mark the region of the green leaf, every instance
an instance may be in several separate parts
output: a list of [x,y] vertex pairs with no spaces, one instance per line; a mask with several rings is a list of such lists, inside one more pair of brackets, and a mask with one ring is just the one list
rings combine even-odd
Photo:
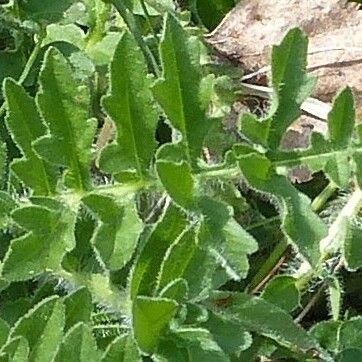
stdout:
[[160,338],[174,316],[177,310],[178,305],[175,301],[163,298],[138,297],[134,300],[132,309],[133,315],[133,332],[139,346],[142,351],[148,354],[152,354],[156,348]]
[[0,145],[0,185],[4,185],[6,182],[6,167],[8,155],[7,148],[5,143],[1,142]]
[[222,362],[226,362],[230,360],[224,353],[218,344],[217,344],[212,335],[208,330],[201,328],[193,328],[181,328],[173,331],[173,335],[176,339],[176,342],[179,347],[187,348],[188,359],[186,360],[205,362],[209,361]]
[[354,349],[346,349],[341,352],[338,356],[338,362],[353,362],[357,361],[361,358],[362,354],[362,349],[352,348]]
[[343,323],[340,329],[339,339],[340,343],[340,350],[351,348],[355,348],[362,349],[362,317],[358,316],[351,319]]
[[33,150],[32,143],[40,137],[45,135],[46,131],[45,125],[42,121],[32,97],[28,96],[24,89],[13,80],[9,78],[4,81],[4,92],[7,109],[6,125],[14,141],[24,156],[22,159],[18,159],[12,162],[12,169],[17,176],[28,186],[33,189],[34,193],[40,195],[49,195],[54,193],[56,184],[56,176],[54,168],[41,159]]
[[163,298],[173,299],[174,300],[179,303],[183,302],[187,299],[188,289],[188,285],[186,280],[181,278],[179,278],[172,281],[168,284],[160,291],[159,296]]
[[109,65],[114,57],[115,52],[122,36],[122,34],[118,32],[107,32],[107,34],[99,41],[91,46],[87,48],[87,55],[91,58],[95,65],[100,66]]
[[12,325],[30,309],[32,305],[30,298],[13,296],[12,298],[7,301],[4,301],[1,305],[1,318],[5,320],[9,325]]
[[90,108],[90,97],[88,89],[77,82],[74,78],[69,64],[62,54],[54,48],[50,48],[46,53],[44,63],[40,75],[40,90],[37,95],[37,100],[42,114],[49,128],[50,134],[42,137],[34,142],[35,151],[43,158],[52,163],[66,167],[65,182],[67,186],[79,190],[89,189],[90,185],[90,178],[89,171],[91,159],[91,147],[96,128],[96,120],[87,120]]
[[100,353],[97,348],[94,338],[90,329],[86,324],[82,323],[78,323],[70,329],[63,339],[62,343],[57,354],[55,361],[58,362],[67,362],[71,361],[88,362],[100,362]]
[[65,297],[63,301],[65,306],[65,330],[69,330],[72,326],[80,322],[88,323],[90,321],[91,313],[93,308],[92,299],[90,292],[87,288],[83,287],[73,292]]
[[191,168],[189,164],[184,161],[177,163],[158,159],[156,164],[157,168],[157,172],[160,179],[163,185],[168,193],[175,203],[186,209],[191,209],[194,205],[194,181],[191,172]]
[[56,22],[62,19],[65,11],[74,3],[74,0],[64,0],[60,1],[46,0],[19,0],[17,3],[20,9],[28,19],[43,23],[51,23]]
[[142,179],[147,177],[150,164],[156,148],[156,143],[154,138],[158,117],[154,107],[152,94],[150,90],[150,80],[147,76],[147,67],[143,56],[135,41],[129,33],[124,33],[118,45],[111,66],[111,93],[103,99],[103,106],[116,125],[117,133],[116,141],[105,147],[100,158],[100,167],[106,172],[115,174],[127,171],[136,173],[138,177]]
[[348,146],[351,142],[353,132],[355,124],[355,109],[353,95],[351,88],[347,87],[343,90],[334,98],[332,110],[328,115],[328,137],[334,150],[341,150]]
[[296,324],[288,313],[282,309],[260,298],[246,294],[240,293],[218,292],[214,292],[208,302],[207,306],[217,314],[219,314],[241,325],[247,330],[252,331],[272,339],[281,345],[296,351],[305,352],[312,348],[319,348],[316,343],[307,333],[303,328]]
[[0,351],[0,360],[6,362],[14,361],[19,362],[29,362],[29,350],[30,352],[28,341],[23,337],[16,337],[9,340],[8,343],[3,346]]
[[30,349],[29,361],[46,362],[54,358],[62,337],[63,335],[63,329],[65,320],[64,315],[64,306],[59,298],[53,296],[42,301],[20,319],[13,328],[10,333],[10,337],[23,336],[28,340]]
[[136,344],[132,337],[128,335],[124,335],[116,338],[109,344],[106,350],[102,359],[102,362],[113,362],[126,361],[133,362],[141,361],[141,357]]
[[83,49],[85,45],[85,35],[83,31],[82,31],[80,27],[74,24],[68,24],[64,25],[60,24],[50,24],[46,29],[46,36],[42,43],[43,47],[49,44],[50,45],[55,42],[66,42],[74,45],[80,49]]
[[328,279],[328,285],[329,297],[331,309],[332,316],[334,321],[338,321],[342,304],[342,288],[339,281],[336,277],[332,276]]
[[2,319],[0,319],[0,346],[3,346],[6,342],[8,338],[9,330],[9,325]]
[[362,230],[352,223],[349,223],[347,234],[344,240],[344,245],[342,249],[346,265],[349,270],[356,270],[362,267],[362,250],[361,246],[362,234]]
[[[362,150],[359,150],[354,153],[353,157],[356,168],[356,179],[358,184],[361,189],[362,185]],[[361,134],[360,138],[362,139],[362,134]],[[360,128],[362,129],[362,125]],[[362,131],[360,132],[362,133]]]
[[166,18],[160,49],[163,68],[163,73],[162,78],[157,81],[153,88],[154,95],[174,127],[181,133],[183,143],[186,147],[186,158],[194,169],[197,165],[197,160],[200,156],[202,146],[210,125],[200,104],[199,98],[200,84],[202,77],[199,59],[194,60],[195,55],[191,52],[187,34],[173,15],[168,14]]
[[218,238],[223,239],[223,230],[227,224],[230,219],[231,214],[231,210],[230,206],[225,203],[211,198],[207,196],[201,196],[198,200],[198,205],[203,216],[205,223],[206,229],[204,229],[206,238],[208,238],[217,240]]
[[133,200],[124,200],[117,202],[114,198],[96,194],[92,194],[82,199],[83,203],[94,213],[99,221],[91,241],[98,251],[105,265],[111,270],[117,270],[123,268],[131,258],[137,245],[138,239],[142,228],[142,224],[139,219],[135,210]]
[[269,195],[272,198],[276,198],[281,210],[282,224],[283,230],[293,243],[297,246],[299,250],[312,266],[317,265],[319,258],[319,242],[326,234],[327,230],[326,226],[318,216],[311,210],[309,198],[296,190],[284,176],[277,175],[270,166],[270,161],[264,156],[255,153],[239,157],[239,166],[242,172],[250,186]]
[[3,277],[10,281],[26,280],[46,271],[56,271],[60,268],[61,262],[65,253],[73,249],[75,245],[74,232],[74,227],[76,220],[76,214],[57,201],[53,200],[54,204],[52,209],[36,205],[19,208],[12,213],[13,220],[28,232],[22,236],[12,240],[10,247],[5,257],[2,272]]
[[213,338],[217,343],[223,350],[223,351],[229,355],[240,352],[241,350],[245,350],[251,346],[252,342],[252,338],[249,332],[248,332],[239,324],[227,319],[220,315],[217,315],[213,313],[209,313],[209,317],[206,323],[202,324],[202,327],[204,327],[211,332]]
[[235,0],[196,0],[197,11],[203,23],[209,30],[213,30],[220,23],[224,17],[236,4]]
[[282,152],[271,154],[270,158],[276,166],[280,168],[284,166],[290,167],[302,164],[306,165],[313,172],[324,171],[329,179],[341,188],[347,188],[352,172],[352,167],[351,158],[354,157],[358,170],[359,166],[359,150],[354,149],[352,141],[352,132],[354,128],[355,117],[354,102],[350,88],[346,88],[337,95],[334,99],[332,109],[328,116],[328,125],[330,129],[328,133],[328,137],[326,140],[321,134],[313,133],[311,139],[311,147],[305,150],[300,150],[289,152]]
[[283,309],[288,312],[291,312],[300,305],[300,294],[295,284],[297,280],[290,276],[284,275],[286,276],[277,276],[272,279],[266,286],[263,291],[261,297],[271,303]]
[[[22,72],[23,68],[25,64],[25,60],[23,56],[23,52],[20,47],[15,51],[0,51],[0,84],[3,84],[3,80],[7,77],[10,77],[14,79],[18,79]],[[0,99],[2,99],[1,91],[0,93]]]
[[299,117],[300,113],[300,106],[313,90],[315,83],[314,79],[306,75],[306,62],[308,42],[307,37],[300,29],[296,28],[289,31],[279,46],[274,46],[272,53],[272,85],[274,90],[273,97],[273,101],[268,122],[270,121],[269,144],[272,149],[277,149],[284,134],[293,121]]
[[17,207],[17,204],[15,200],[7,193],[3,191],[0,191],[0,228],[4,227],[9,223],[10,219],[10,215],[13,210]]
[[166,253],[160,269],[157,286],[158,290],[162,289],[174,280],[184,277],[198,247],[197,232],[197,227],[191,227],[183,232],[180,236],[169,248]]
[[266,147],[268,143],[269,126],[266,121],[258,120],[254,114],[248,113],[242,113],[239,120],[239,128],[242,133],[249,139],[253,142],[261,145]]
[[318,323],[313,326],[309,332],[318,342],[322,348],[323,348],[336,354],[339,349],[339,336],[340,328],[343,322],[328,320],[330,321],[323,321]]
[[185,362],[189,361],[189,351],[185,348],[181,348],[174,339],[162,339],[157,349],[157,353],[156,351],[153,355],[154,362]]
[[159,222],[158,222],[149,236],[139,256],[136,260],[134,266],[131,276],[130,288],[131,298],[133,299],[138,295],[152,295],[155,286],[161,263],[167,250],[170,246],[179,236],[185,228],[187,223],[185,215],[173,204],[169,204]]
[[145,0],[146,3],[157,11],[161,14],[165,13],[166,11],[171,12],[175,10],[175,5],[173,1],[171,0]]
[[230,271],[227,275],[234,275],[235,280],[239,280],[246,277],[249,270],[249,264],[247,256],[257,251],[258,247],[256,240],[237,223],[233,217],[226,223],[223,229],[223,232],[225,239],[220,248],[219,252],[225,261],[224,269],[225,267]]

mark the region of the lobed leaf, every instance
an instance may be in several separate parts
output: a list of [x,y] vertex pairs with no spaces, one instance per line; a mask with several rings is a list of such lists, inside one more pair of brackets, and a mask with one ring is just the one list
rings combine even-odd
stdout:
[[160,48],[163,70],[162,78],[155,83],[153,90],[155,97],[162,107],[173,127],[177,129],[182,135],[182,142],[185,146],[186,150],[186,158],[194,169],[197,165],[197,160],[200,156],[202,146],[210,125],[203,109],[200,104],[199,98],[200,84],[202,77],[199,63],[199,59],[194,60],[195,55],[191,52],[187,35],[185,31],[173,15],[168,14],[166,17]]
[[327,139],[319,134],[313,133],[311,139],[311,147],[305,150],[298,150],[290,152],[279,152],[270,154],[270,158],[278,169],[284,166],[290,167],[301,164],[308,166],[313,172],[324,171],[330,180],[340,187],[346,188],[352,173],[352,166],[351,159],[353,156],[358,166],[358,154],[361,149],[355,147],[353,141],[353,131],[355,124],[355,112],[353,96],[351,89],[347,87],[338,94],[334,99],[332,109],[328,116],[328,132]]
[[164,187],[174,202],[186,209],[192,208],[194,204],[194,181],[191,172],[191,168],[189,164],[184,161],[182,161],[179,163],[163,160],[158,159],[156,164],[157,166],[157,173]]
[[87,120],[89,114],[90,100],[89,91],[74,79],[71,68],[64,56],[57,49],[50,47],[46,53],[43,66],[40,75],[40,90],[37,95],[37,101],[42,114],[49,128],[49,134],[39,138],[33,144],[38,154],[47,161],[64,167],[68,170],[65,175],[65,184],[69,187],[78,190],[89,189],[91,180],[89,172],[91,159],[91,147],[96,128],[96,120]]
[[4,94],[7,108],[6,125],[14,141],[22,153],[24,158],[13,160],[11,167],[15,174],[28,186],[33,190],[35,195],[49,195],[54,194],[57,180],[54,167],[53,167],[40,158],[35,152],[33,148],[32,143],[45,134],[47,130],[45,125],[41,118],[36,106],[35,101],[25,91],[22,86],[17,84],[14,80],[7,78],[4,83]]
[[268,141],[269,146],[273,149],[278,148],[282,137],[287,129],[291,124],[300,114],[300,106],[313,90],[315,83],[314,79],[306,75],[306,64],[308,41],[307,37],[300,29],[296,28],[289,31],[282,41],[280,45],[273,47],[272,56],[272,83],[274,91],[273,96],[273,101],[267,122],[270,126]]
[[103,98],[103,106],[116,125],[117,134],[116,141],[103,149],[100,158],[100,167],[105,171],[114,174],[129,172],[136,174],[141,179],[147,178],[148,172],[156,147],[154,136],[157,124],[158,116],[154,107],[152,94],[150,90],[150,80],[147,76],[147,67],[142,52],[138,47],[136,42],[129,33],[125,33],[119,42],[111,64],[111,89],[109,94]]
[[28,206],[16,209],[11,215],[16,223],[28,232],[24,235],[14,239],[12,241],[3,262],[2,274],[5,279],[9,281],[27,280],[45,271],[55,271],[59,270],[63,258],[66,253],[74,248],[75,244],[74,231],[74,227],[76,220],[76,214],[59,202],[51,199],[54,204],[52,208],[36,205]]
[[271,196],[276,198],[281,209],[282,224],[283,230],[286,234],[312,266],[317,266],[319,259],[319,242],[326,234],[327,230],[326,226],[322,221],[311,209],[308,197],[296,190],[284,176],[277,175],[271,166],[271,162],[265,156],[254,153],[239,156],[239,166],[243,174],[250,186]]

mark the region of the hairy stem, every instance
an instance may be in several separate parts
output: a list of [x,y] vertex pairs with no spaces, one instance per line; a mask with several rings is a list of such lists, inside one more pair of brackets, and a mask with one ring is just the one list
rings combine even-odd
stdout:
[[317,212],[321,210],[324,206],[330,197],[335,193],[338,188],[333,182],[330,182],[325,188],[313,201],[311,205],[313,211]]
[[[320,251],[321,255],[319,265],[321,265],[333,254],[339,251],[342,245],[341,244],[343,240],[343,234],[345,231],[345,225],[358,214],[362,206],[362,189],[357,188],[352,194],[345,206],[343,207],[338,216],[329,228],[328,233],[320,242]],[[301,289],[312,279],[319,273],[319,270],[314,270],[309,263],[306,261],[302,263],[299,269],[295,274],[295,277],[298,278],[298,288]]]

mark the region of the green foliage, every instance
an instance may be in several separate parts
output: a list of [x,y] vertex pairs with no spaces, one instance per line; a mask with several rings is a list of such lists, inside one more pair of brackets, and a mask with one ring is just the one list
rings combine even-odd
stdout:
[[111,66],[111,94],[103,99],[104,108],[116,124],[117,134],[116,140],[118,144],[112,144],[106,147],[102,152],[100,161],[100,165],[103,170],[109,173],[115,174],[126,173],[134,173],[137,177],[142,179],[147,176],[147,172],[155,150],[155,143],[154,136],[157,120],[157,114],[152,103],[152,95],[150,89],[150,79],[147,78],[147,69],[142,53],[137,47],[135,42],[130,34],[124,34],[121,39],[117,47]]
[[[34,146],[38,154],[51,163],[62,166],[67,168],[64,181],[67,186],[80,190],[89,188],[90,178],[89,172],[90,160],[90,150],[96,127],[95,120],[87,120],[88,116],[89,102],[89,93],[85,86],[79,86],[72,75],[70,66],[60,52],[53,48],[49,48],[44,59],[44,64],[40,76],[40,90],[37,96],[37,101],[43,116],[46,121],[49,128],[49,134],[39,138],[34,142]],[[53,105],[56,100],[59,103],[55,110]]]
[[187,36],[186,32],[178,22],[172,15],[168,15],[165,21],[164,30],[160,47],[160,53],[163,66],[163,74],[161,79],[157,81],[153,88],[156,100],[159,102],[171,123],[181,134],[181,141],[185,149],[185,155],[186,159],[193,167],[197,167],[197,160],[200,156],[201,150],[210,122],[206,117],[205,113],[200,104],[199,96],[201,77],[201,70],[197,54],[193,54],[194,48],[191,48],[190,40]]
[[[356,123],[352,90],[346,86],[334,99],[326,136],[312,134],[310,148],[290,151],[280,148],[286,129],[299,117],[301,104],[310,94],[315,82],[306,73],[307,37],[298,29],[291,30],[272,53],[272,74],[273,98],[267,116],[259,120],[254,113],[242,113],[234,135],[223,130],[221,117],[228,117],[237,93],[231,77],[216,72],[194,26],[171,0],[122,1],[118,0],[50,1],[24,0],[0,6],[0,18],[8,19],[0,27],[0,34],[10,34],[5,50],[0,50],[1,109],[0,181],[0,361],[140,361],[150,358],[155,361],[238,361],[265,357],[274,360],[351,360],[362,354],[361,318],[355,315],[361,306],[348,302],[362,267],[360,210],[362,203],[362,127]],[[332,183],[316,199],[324,210],[320,215],[309,195],[319,194],[293,184],[287,176],[291,168],[302,165],[322,174]],[[213,28],[234,1],[188,1],[194,22]],[[304,322],[305,313],[325,295],[323,310],[329,319]],[[345,196],[337,199],[337,208],[319,201],[331,190],[343,189]],[[160,130],[160,123],[172,134],[168,139]]]

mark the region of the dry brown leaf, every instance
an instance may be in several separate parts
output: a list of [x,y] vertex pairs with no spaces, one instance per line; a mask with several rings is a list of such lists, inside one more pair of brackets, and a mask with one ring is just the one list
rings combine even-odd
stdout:
[[309,71],[319,79],[314,96],[324,101],[330,101],[336,92],[347,85],[353,87],[356,98],[358,113],[362,116],[362,11],[357,11],[357,5],[349,3],[345,0],[280,0],[276,1],[264,0],[244,0],[231,11],[223,21],[207,39],[220,53],[239,61],[247,72],[251,72],[266,66],[270,63],[270,53],[272,45],[280,42],[288,30],[297,26],[301,28],[309,35],[308,66]]

